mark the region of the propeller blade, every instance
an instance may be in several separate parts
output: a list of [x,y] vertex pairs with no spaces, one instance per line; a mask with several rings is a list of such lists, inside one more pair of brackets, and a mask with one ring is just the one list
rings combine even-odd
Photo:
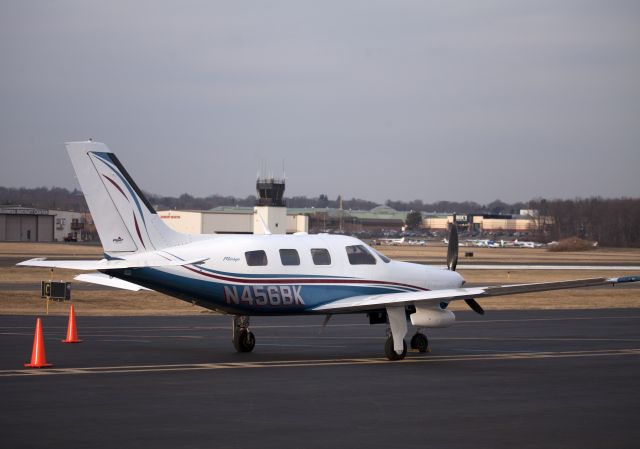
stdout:
[[456,270],[458,259],[458,233],[456,224],[451,224],[449,228],[448,248],[447,253],[447,268],[452,271]]
[[474,299],[470,298],[469,299],[465,299],[465,301],[470,308],[477,313],[483,316],[485,312],[478,302]]

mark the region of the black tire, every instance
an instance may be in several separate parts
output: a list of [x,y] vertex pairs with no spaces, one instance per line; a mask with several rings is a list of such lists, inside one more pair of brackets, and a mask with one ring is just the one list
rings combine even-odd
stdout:
[[407,351],[407,344],[403,339],[403,351],[401,354],[397,354],[394,349],[393,341],[393,337],[389,337],[386,341],[385,346],[385,354],[388,359],[392,361],[401,360],[405,358]]
[[253,333],[246,330],[241,330],[243,331],[238,332],[233,340],[233,344],[237,352],[251,352],[255,346],[255,337]]
[[428,348],[428,339],[425,334],[420,333],[416,333],[411,339],[410,345],[412,349],[415,349],[422,353],[427,352]]

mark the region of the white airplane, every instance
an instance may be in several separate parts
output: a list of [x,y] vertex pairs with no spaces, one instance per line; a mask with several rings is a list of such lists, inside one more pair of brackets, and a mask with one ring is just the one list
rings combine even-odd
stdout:
[[559,282],[464,288],[464,279],[456,271],[458,243],[457,229],[453,226],[448,240],[447,269],[390,260],[356,238],[334,235],[188,235],[171,230],[160,218],[114,154],[102,143],[87,141],[67,143],[67,149],[99,234],[105,256],[104,260],[66,261],[31,259],[17,265],[95,271],[80,275],[76,279],[130,290],[151,289],[223,313],[233,315],[233,344],[238,352],[250,352],[257,341],[250,329],[249,317],[257,315],[326,315],[325,324],[332,314],[353,313],[367,314],[371,323],[388,323],[385,353],[389,360],[403,359],[407,351],[406,336],[408,319],[417,329],[411,340],[411,348],[427,352],[428,340],[421,329],[451,326],[456,318],[447,307],[451,301],[464,300],[476,313],[485,313],[475,298],[549,290],[640,281],[640,276],[585,279]]
[[471,246],[478,247],[489,247],[492,242],[493,244],[493,241],[486,239],[469,239],[471,240],[467,240],[467,243],[471,244]]
[[514,240],[513,244],[515,247],[526,248],[539,248],[543,246],[543,244],[531,241],[520,241],[518,239]]
[[[462,241],[464,242],[459,242],[458,246],[462,246],[464,247],[469,246],[470,241]],[[442,241],[445,245],[448,245],[449,243],[449,239],[447,238],[443,238]]]
[[383,238],[379,239],[380,243],[386,245],[401,245],[405,243],[405,238],[404,236],[401,238]]

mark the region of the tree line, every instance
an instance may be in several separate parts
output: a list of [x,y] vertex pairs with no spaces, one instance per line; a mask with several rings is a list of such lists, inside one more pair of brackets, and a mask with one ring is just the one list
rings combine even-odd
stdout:
[[600,246],[613,247],[640,247],[640,198],[603,199],[598,197],[584,199],[556,200],[537,199],[530,202],[530,208],[538,211],[537,226],[540,241],[547,241],[560,240],[571,237],[578,237],[582,239],[596,241]]
[[55,187],[51,188],[44,187],[32,188],[12,188],[0,187],[0,205],[14,205],[44,209],[66,210],[80,212],[88,212],[88,210],[84,196],[80,190],[76,189],[69,191],[68,189]]
[[[0,204],[7,205],[20,205],[28,207],[88,212],[87,206],[81,191],[77,189],[70,190],[58,187],[18,188],[0,187]],[[490,213],[494,214],[507,213],[518,213],[520,209],[529,207],[524,203],[520,202],[511,204],[496,200],[485,205],[474,202],[466,201],[462,202],[442,201],[431,203],[425,203],[421,200],[406,201],[388,200],[384,204],[400,211],[442,212],[471,213]],[[224,196],[215,194],[204,197],[196,197],[186,193],[176,197],[159,195],[144,192],[157,210],[171,209],[206,210],[221,206],[232,206],[250,207],[256,204],[257,198],[254,194],[244,197]],[[332,200],[325,194],[320,194],[316,197],[297,196],[285,197],[286,206],[293,208],[342,208],[346,210],[369,210],[381,204],[376,202],[358,198],[344,199],[339,196]]]
[[528,204],[523,202],[506,203],[498,199],[486,204],[481,204],[471,201],[456,202],[454,201],[439,201],[431,203],[425,203],[421,200],[414,200],[410,202],[387,200],[385,204],[397,210],[408,211],[435,212],[438,213],[448,212],[452,212],[460,214],[469,214],[473,213],[480,214],[518,214],[520,210],[529,208]]
[[[77,189],[71,190],[56,187],[50,188],[45,187],[31,188],[14,188],[0,187],[0,205],[18,205],[29,207],[48,209],[66,210],[80,212],[88,212],[88,208],[82,192]],[[196,197],[186,193],[176,197],[158,195],[146,192],[144,193],[156,210],[180,209],[185,210],[207,210],[222,206],[230,206],[251,207],[256,205],[257,198],[254,194],[243,198],[231,196],[211,195],[204,197]],[[338,208],[342,202],[343,209],[368,210],[379,205],[379,203],[355,198],[343,200],[339,197],[333,200],[329,199],[327,195],[321,194],[317,197],[296,196],[285,198],[287,206],[293,208]]]

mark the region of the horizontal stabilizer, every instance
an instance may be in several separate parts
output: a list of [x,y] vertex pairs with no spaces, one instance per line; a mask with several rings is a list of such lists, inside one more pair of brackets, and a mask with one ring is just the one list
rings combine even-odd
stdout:
[[209,258],[203,258],[188,260],[168,260],[164,258],[151,256],[144,258],[127,259],[77,260],[47,260],[43,258],[37,258],[18,263],[17,266],[23,266],[40,267],[96,271],[120,269],[135,268],[158,267],[183,266],[202,263]]
[[74,277],[75,280],[116,288],[133,291],[150,290],[149,289],[127,281],[122,280],[102,273],[89,273],[87,274],[82,274]]

